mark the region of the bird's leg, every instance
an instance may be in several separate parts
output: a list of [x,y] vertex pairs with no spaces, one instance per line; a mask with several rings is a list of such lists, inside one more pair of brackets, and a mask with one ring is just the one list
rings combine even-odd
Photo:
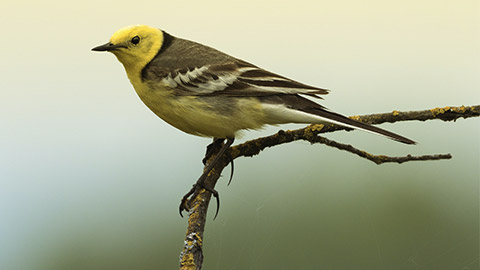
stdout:
[[[189,211],[186,204],[189,197],[193,194],[195,198],[195,193],[199,191],[202,188],[212,193],[212,195],[216,198],[217,204],[217,208],[214,220],[218,214],[220,203],[218,192],[211,188],[205,186],[205,180],[210,172],[223,156],[228,148],[233,144],[235,138],[227,138],[227,142],[221,147],[218,153],[215,157],[206,167],[204,171],[200,177],[188,193],[183,196],[179,209],[180,216],[183,217],[182,212],[185,210]],[[217,141],[214,141],[213,145],[215,145]]]
[[[224,140],[223,138],[213,138],[213,142],[207,146],[206,152],[205,156],[202,161],[203,164],[206,165],[206,163],[217,150],[221,147]],[[230,184],[233,178],[234,170],[234,163],[232,158],[228,151],[226,155],[226,156],[229,160],[229,162],[231,166],[231,174],[227,185],[231,185]]]
[[223,138],[213,138],[213,142],[207,146],[206,151],[205,157],[202,160],[202,162],[205,166],[206,164],[206,163],[211,157],[213,153],[217,152],[217,148],[218,150],[222,145],[225,139]]
[[[206,154],[203,160],[202,161],[205,166],[206,164],[206,163],[211,157],[221,146],[224,140],[223,138],[214,138],[212,143],[207,146]],[[227,185],[231,185],[230,184],[233,178],[234,170],[234,163],[232,158],[229,152],[226,152],[226,156],[229,160],[229,162],[231,165],[231,174]]]

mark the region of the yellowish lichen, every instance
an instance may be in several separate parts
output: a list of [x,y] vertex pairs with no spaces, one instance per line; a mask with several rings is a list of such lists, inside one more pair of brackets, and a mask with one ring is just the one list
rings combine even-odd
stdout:
[[195,269],[195,266],[193,253],[189,252],[185,252],[187,253],[183,253],[182,256],[180,263],[181,267],[180,269],[183,270],[191,269]]
[[322,128],[323,130],[324,125],[322,124],[314,124],[307,126],[304,130],[304,137],[308,139],[311,138],[313,138]]
[[201,237],[197,234],[196,237],[197,235],[197,245],[201,247],[203,246],[203,241]]
[[324,124],[312,124],[314,125],[310,125],[309,127],[312,131],[313,132],[319,132],[324,128]]
[[450,106],[445,106],[447,107],[439,108],[435,108],[430,110],[433,116],[435,116],[435,117],[441,114],[443,114],[448,111],[452,109],[451,108]]
[[198,209],[200,206],[201,202],[203,199],[203,195],[206,191],[203,189],[201,189],[198,193],[198,195],[194,198],[192,199],[194,200],[186,203],[189,203],[190,211],[189,219],[189,223],[193,223],[197,221],[198,221],[200,213],[199,213]]
[[459,107],[452,107],[451,110],[457,112],[461,113],[465,113],[467,111],[467,107],[466,107],[463,105]]
[[210,177],[215,173],[215,168],[212,168],[209,172],[207,176]]
[[392,112],[393,116],[398,116],[400,114],[399,111],[395,110]]
[[356,116],[351,116],[348,118],[358,121],[360,121],[360,116],[358,115],[354,115]]

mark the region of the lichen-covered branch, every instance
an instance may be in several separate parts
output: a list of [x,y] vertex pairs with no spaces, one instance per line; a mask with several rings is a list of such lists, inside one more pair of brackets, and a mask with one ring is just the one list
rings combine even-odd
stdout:
[[[438,119],[445,121],[454,121],[460,118],[478,117],[480,114],[480,105],[475,106],[447,107],[418,111],[401,112],[396,110],[389,113],[374,114],[349,117],[358,121],[374,125],[387,122],[392,123],[402,121],[422,121]],[[332,132],[340,130],[350,130],[347,128],[332,124],[327,123],[325,124],[316,124],[310,125],[304,128],[294,130],[280,131],[276,134],[256,139],[231,147],[231,155],[234,159],[243,156],[252,156],[256,155],[266,148],[298,140],[313,140],[318,134]]]
[[[183,248],[180,257],[180,270],[200,270],[203,262],[203,235],[205,226],[208,207],[211,197],[211,192],[201,189],[195,192],[192,197],[193,199],[188,202],[189,214],[188,225]],[[217,164],[209,173],[205,181],[205,185],[213,189],[220,176],[223,168],[227,166],[228,161],[224,159],[217,163]],[[213,159],[216,153],[209,160]]]
[[[298,140],[305,140],[314,143],[322,143],[339,149],[348,151],[373,161],[377,164],[387,162],[393,162],[402,163],[406,161],[421,160],[434,160],[451,158],[451,155],[430,155],[414,157],[413,156],[397,157],[388,157],[380,155],[373,155],[349,145],[343,144],[318,136],[318,134],[348,129],[343,127],[331,124],[317,125],[308,126],[304,128],[295,130],[280,131],[273,135],[256,139],[231,147],[227,156],[233,159],[243,156],[253,156],[258,154],[266,148]],[[190,207],[187,231],[183,249],[180,256],[180,270],[201,270],[203,261],[203,254],[202,250],[204,241],[203,235],[205,227],[207,211],[211,196],[211,193],[203,189],[193,194],[192,199],[188,202]],[[359,116],[352,116],[351,118],[362,122],[369,123],[374,125],[388,122],[392,123],[400,121],[423,121],[437,119],[445,121],[454,121],[459,118],[463,118],[476,117],[480,116],[480,105],[475,106],[447,107],[426,110],[405,112],[395,111],[388,113],[375,114]],[[205,182],[206,186],[212,189],[214,188],[224,167],[228,166],[229,160],[223,159],[214,168],[209,174]]]

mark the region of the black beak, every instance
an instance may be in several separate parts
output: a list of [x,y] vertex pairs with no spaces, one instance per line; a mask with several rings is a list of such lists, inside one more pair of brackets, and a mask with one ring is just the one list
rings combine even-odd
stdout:
[[93,48],[92,47],[92,51],[111,51],[120,48],[127,48],[123,45],[119,45],[121,44],[115,45],[110,42],[107,43]]

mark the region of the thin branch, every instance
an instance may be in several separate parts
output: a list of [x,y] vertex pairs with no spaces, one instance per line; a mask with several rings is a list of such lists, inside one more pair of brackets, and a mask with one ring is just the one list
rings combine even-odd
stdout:
[[[346,128],[331,124],[325,124],[323,125],[311,125],[301,129],[284,131],[280,131],[273,135],[256,139],[231,147],[229,151],[229,158],[234,159],[243,156],[252,156],[256,155],[265,148],[298,140],[304,140],[312,142],[318,141],[325,144],[342,150],[346,150],[373,161],[376,163],[393,162],[402,163],[407,161],[420,160],[434,160],[451,158],[451,155],[416,156],[394,157],[376,156],[355,148],[351,146],[328,140],[317,135],[321,133],[333,132],[339,130],[346,130]],[[203,262],[203,254],[202,249],[204,241],[203,235],[205,226],[207,211],[209,203],[211,197],[211,193],[202,189],[190,201],[190,210],[186,235],[183,249],[180,256],[180,270],[201,270]],[[480,114],[480,105],[475,106],[446,107],[420,111],[401,112],[395,111],[389,113],[375,114],[359,116],[352,116],[351,118],[359,121],[375,125],[387,122],[393,123],[400,121],[423,121],[435,119],[439,119],[445,121],[454,121],[460,118],[478,117]],[[223,159],[214,167],[205,180],[205,185],[213,189],[217,182],[224,167],[228,166],[229,160]]]
[[393,157],[382,155],[374,155],[367,152],[354,147],[352,145],[344,144],[331,140],[321,136],[317,136],[307,140],[312,143],[319,143],[342,150],[348,151],[361,157],[371,161],[377,164],[390,163],[399,163],[399,164],[410,161],[418,161],[422,160],[424,161],[431,160],[435,160],[450,159],[453,157],[449,154],[427,155],[417,156],[413,156],[409,155],[401,157]]

